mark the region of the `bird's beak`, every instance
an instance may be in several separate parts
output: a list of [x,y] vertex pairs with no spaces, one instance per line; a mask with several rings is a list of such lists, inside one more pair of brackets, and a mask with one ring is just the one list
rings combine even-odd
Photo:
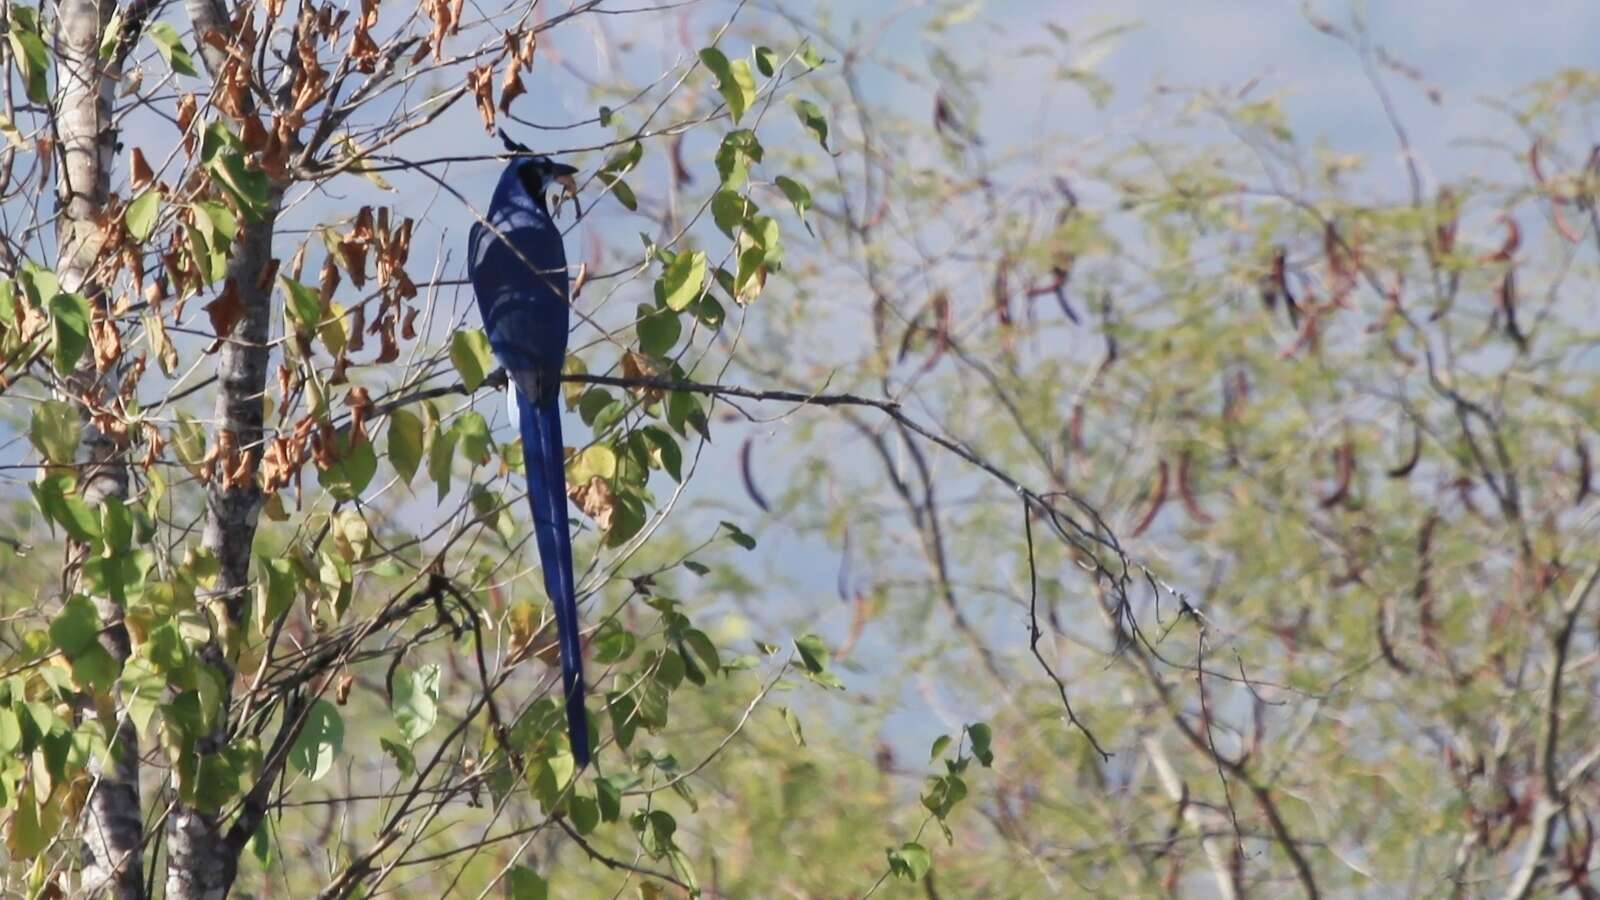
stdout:
[[564,192],[557,202],[557,212],[563,198],[571,197],[577,214],[581,218],[582,210],[578,200],[578,186],[573,175],[579,170],[571,166],[557,163],[550,163],[551,180],[562,186]]
[[567,195],[576,200],[578,189],[574,176],[579,170],[573,166],[552,162],[549,165],[550,179],[563,187]]

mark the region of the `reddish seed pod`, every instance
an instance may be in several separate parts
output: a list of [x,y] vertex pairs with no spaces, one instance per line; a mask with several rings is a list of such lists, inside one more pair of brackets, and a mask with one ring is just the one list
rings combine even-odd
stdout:
[[1169,469],[1166,460],[1160,460],[1159,465],[1156,484],[1152,496],[1150,506],[1131,532],[1132,536],[1137,537],[1147,530],[1166,501],[1169,476]]

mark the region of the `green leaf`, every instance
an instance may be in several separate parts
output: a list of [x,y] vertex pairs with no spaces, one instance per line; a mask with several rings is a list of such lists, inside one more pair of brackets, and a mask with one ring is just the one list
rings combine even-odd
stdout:
[[12,6],[11,11],[11,21],[8,36],[13,58],[22,73],[28,98],[36,103],[44,104],[50,101],[47,73],[51,67],[49,50],[38,32],[32,9],[24,6]]
[[493,358],[488,339],[482,329],[465,329],[454,332],[449,353],[451,361],[462,378],[464,386],[468,392],[475,391],[481,384],[493,365]]
[[601,181],[606,184],[624,206],[631,211],[637,210],[637,200],[632,190],[621,176],[633,169],[642,158],[643,146],[641,142],[634,141],[627,150],[614,154],[601,168],[597,174]]
[[508,894],[511,900],[548,900],[548,883],[532,869],[521,865],[516,865],[507,873],[506,882]]
[[112,13],[104,28],[98,50],[99,60],[104,61],[109,61],[113,59],[119,43],[124,23],[124,17],[122,8],[116,8]]
[[586,448],[581,452],[573,456],[567,465],[567,477],[570,484],[586,484],[592,477],[599,477],[608,481],[616,477],[618,459],[615,450],[603,444],[596,444]]
[[395,682],[392,709],[396,723],[408,744],[414,744],[431,730],[437,721],[440,672],[439,665],[426,665],[406,674]]
[[620,817],[621,804],[623,785],[620,781],[618,775],[599,777],[595,782],[596,790],[596,801],[603,821],[614,822]]
[[715,161],[721,180],[721,188],[737,191],[747,182],[750,164],[761,162],[764,150],[754,132],[748,129],[738,129],[728,133],[723,139],[716,154]]
[[968,735],[973,754],[985,768],[990,767],[993,762],[993,756],[991,748],[992,734],[990,727],[982,722],[973,724],[968,727]]
[[939,758],[948,748],[951,743],[951,738],[947,735],[942,735],[934,740],[930,752],[930,761]]
[[797,746],[805,747],[806,743],[800,720],[790,707],[780,707],[786,727]]
[[770,268],[767,249],[760,246],[750,246],[740,253],[738,271],[735,278],[736,290],[736,297],[742,302],[753,299],[759,295],[764,286],[765,275]]
[[31,779],[26,783],[17,797],[6,830],[6,847],[12,860],[27,860],[42,852],[55,838],[58,812],[56,807],[48,803],[40,804]]
[[896,876],[912,882],[921,880],[928,873],[932,863],[931,854],[917,842],[907,842],[898,849],[886,850],[891,870]]
[[800,59],[809,69],[814,70],[820,67],[825,62],[809,42],[802,45],[799,51],[798,55]]
[[473,410],[468,410],[459,417],[451,427],[459,447],[464,458],[473,465],[484,465],[490,461],[492,440],[487,422],[482,415]]
[[530,790],[547,812],[554,812],[564,806],[566,799],[565,791],[576,770],[575,758],[569,753],[562,751],[542,760],[535,761],[530,767]]
[[143,243],[152,232],[160,211],[162,198],[159,190],[153,187],[146,190],[128,204],[124,212],[124,222],[130,236],[137,242]]
[[772,77],[775,71],[776,55],[770,47],[758,46],[754,50],[754,56],[757,69],[764,77]]
[[820,673],[826,670],[829,653],[825,644],[821,638],[814,634],[806,634],[794,640],[795,647],[800,654],[802,663],[809,672]]
[[736,525],[728,521],[723,521],[719,524],[728,531],[730,540],[747,550],[753,550],[756,546],[756,540]]
[[674,430],[681,434],[687,434],[686,427],[691,426],[708,437],[708,425],[699,401],[692,393],[685,391],[676,391],[669,394],[667,404],[667,420]]
[[967,794],[967,789],[964,781],[954,774],[929,779],[928,791],[922,796],[921,801],[925,808],[941,819],[946,817]]
[[322,314],[320,295],[316,289],[286,277],[280,277],[280,284],[285,294],[284,312],[287,319],[295,330],[303,334],[313,333],[319,324]]
[[638,205],[636,195],[627,182],[614,176],[608,179],[603,175],[602,180],[608,180],[609,188],[623,206],[630,211],[637,211]]
[[614,620],[607,620],[599,627],[590,643],[595,663],[602,665],[608,665],[626,660],[631,656],[637,645],[637,638]]
[[423,451],[425,431],[422,421],[414,414],[404,409],[395,409],[389,415],[388,442],[389,460],[402,480],[409,485],[419,467]]
[[359,497],[375,476],[377,468],[376,452],[370,440],[365,440],[353,447],[347,446],[353,435],[348,430],[339,434],[337,442],[341,456],[329,469],[318,472],[318,483],[338,500],[349,501]]
[[600,168],[599,172],[617,175],[625,174],[635,168],[642,158],[644,148],[641,141],[633,141],[626,150],[619,151],[615,154]]
[[641,433],[651,446],[650,457],[652,464],[664,470],[676,481],[681,482],[682,451],[677,442],[670,433],[656,426],[646,426]]
[[123,705],[140,736],[148,736],[150,723],[165,693],[167,680],[150,661],[141,656],[130,656],[124,665],[120,680],[120,691]]
[[256,609],[258,630],[265,634],[275,621],[289,609],[297,593],[297,582],[294,563],[289,559],[280,557],[262,556],[258,558],[257,598]]
[[132,516],[122,500],[115,496],[107,496],[102,502],[100,513],[101,534],[105,555],[126,559],[131,544],[133,528]]
[[827,121],[820,108],[812,101],[797,98],[792,102],[797,116],[803,127],[809,130],[824,150],[829,150],[828,145],[829,130]]
[[668,356],[681,335],[681,324],[675,312],[641,304],[638,308],[639,319],[636,325],[640,349],[646,354],[662,357]]
[[29,434],[30,440],[47,462],[66,465],[75,461],[82,423],[74,406],[64,401],[51,399],[38,403],[32,410]]
[[720,656],[715,645],[706,634],[698,629],[688,629],[683,636],[684,640],[701,666],[708,670],[713,675],[719,673],[722,667]]
[[722,232],[732,238],[735,231],[742,227],[747,217],[754,214],[758,208],[754,202],[736,192],[728,190],[720,190],[712,197],[711,208],[714,222]]
[[691,253],[679,253],[667,267],[661,279],[665,305],[674,312],[680,312],[689,306],[699,295],[704,284],[707,267],[706,253],[696,251]]
[[398,770],[403,777],[409,777],[415,770],[415,759],[409,748],[385,737],[380,739],[380,746],[394,761]]
[[437,497],[440,502],[449,494],[451,485],[452,465],[457,437],[453,429],[440,432],[436,435],[429,453],[428,471],[430,476],[437,483]]
[[608,391],[602,388],[590,388],[580,396],[577,406],[580,417],[586,425],[593,425],[601,412],[609,405],[613,403],[614,399]]
[[22,743],[22,731],[20,718],[12,708],[5,706],[0,706],[0,756],[12,754]]
[[717,330],[721,328],[725,320],[725,313],[723,305],[708,293],[702,295],[700,299],[693,307],[694,314],[699,321],[707,327],[713,330]]
[[[683,882],[688,885],[691,896],[700,896],[700,890],[699,883],[691,861],[686,853],[677,847],[674,847],[668,851],[668,857],[674,871]],[[674,787],[683,787],[687,783],[679,782]]]
[[91,646],[95,646],[100,626],[98,614],[92,602],[88,598],[75,594],[64,605],[49,627],[49,632],[54,646],[70,660],[85,652]]
[[676,820],[665,810],[657,809],[635,813],[631,822],[640,839],[641,846],[652,856],[659,858],[675,847],[673,838],[676,830]]
[[176,73],[192,77],[199,76],[191,56],[185,48],[177,31],[170,24],[157,21],[146,26],[145,33],[155,43],[158,52],[171,69]]
[[208,170],[235,201],[241,210],[252,220],[259,220],[265,212],[268,204],[269,182],[265,172],[250,165],[239,151],[229,149],[222,152],[209,164]]
[[744,113],[756,100],[756,90],[754,80],[748,62],[742,59],[730,62],[720,50],[710,47],[700,51],[699,57],[717,79],[719,91],[728,107],[733,120],[736,124]]
[[205,236],[208,243],[215,248],[225,248],[231,245],[238,233],[238,221],[231,209],[225,203],[209,200],[202,200],[191,204],[195,224]]
[[569,801],[569,814],[573,825],[580,835],[588,835],[598,826],[600,819],[599,808],[596,799],[581,795],[573,795]]
[[208,754],[200,758],[200,765],[189,800],[199,809],[211,812],[218,811],[239,794],[241,785],[241,772],[235,760],[224,754]]
[[312,781],[320,780],[331,771],[335,758],[342,750],[344,735],[344,723],[336,707],[324,700],[316,700],[307,712],[304,727],[296,737],[288,756],[289,763]]
[[36,504],[49,520],[61,524],[71,539],[86,543],[99,539],[99,518],[81,499],[70,494],[71,487],[70,480],[65,475],[50,475],[30,485]]
[[807,210],[812,206],[812,197],[810,191],[805,185],[786,176],[779,175],[775,181],[777,185],[791,203],[795,210],[798,217],[804,222]]
[[87,345],[90,310],[87,299],[75,293],[58,293],[48,303],[52,321],[54,342],[54,364],[58,374],[65,376],[70,375]]

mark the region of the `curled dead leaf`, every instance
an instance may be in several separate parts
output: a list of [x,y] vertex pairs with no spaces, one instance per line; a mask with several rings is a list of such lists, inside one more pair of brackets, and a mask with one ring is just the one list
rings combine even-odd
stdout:
[[493,94],[493,67],[486,64],[473,68],[468,72],[467,83],[473,95],[487,134],[495,133],[495,108]]
[[365,429],[365,425],[374,407],[368,389],[357,385],[349,391],[345,399],[345,405],[352,410],[351,429],[351,446],[356,446],[369,439]]
[[193,157],[199,147],[200,135],[192,128],[197,112],[198,106],[197,95],[193,92],[186,92],[179,99],[176,112],[176,121],[178,129],[183,136],[183,145],[186,153]]
[[[659,380],[665,378],[668,372],[666,365],[651,357],[631,350],[624,353],[621,366],[623,377],[630,380]],[[626,389],[647,404],[657,404],[664,396],[664,390],[658,387],[642,386],[636,386]]]
[[597,527],[603,532],[610,531],[616,506],[616,500],[606,482],[598,476],[592,476],[587,483],[569,486],[568,493],[575,504],[596,523]]
[[123,350],[120,333],[114,323],[98,312],[90,324],[90,336],[97,372],[107,372],[121,358]]
[[130,187],[133,192],[138,193],[143,191],[153,183],[154,175],[140,148],[136,147],[130,152],[129,171]]
[[521,79],[517,66],[513,64],[507,66],[501,81],[501,96],[497,108],[503,113],[508,113],[511,104],[516,97],[526,92],[526,88]]
[[205,353],[215,353],[232,333],[243,314],[243,306],[236,281],[230,276],[226,281],[222,292],[214,299],[203,307],[209,317],[216,339]]

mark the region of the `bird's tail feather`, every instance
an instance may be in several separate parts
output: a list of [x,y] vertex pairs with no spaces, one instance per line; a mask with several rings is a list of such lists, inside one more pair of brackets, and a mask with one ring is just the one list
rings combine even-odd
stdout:
[[570,743],[578,767],[586,766],[589,759],[588,732],[581,650],[565,486],[565,462],[557,391],[549,391],[536,398],[517,390],[517,402],[530,500],[545,586],[557,619],[559,648]]

